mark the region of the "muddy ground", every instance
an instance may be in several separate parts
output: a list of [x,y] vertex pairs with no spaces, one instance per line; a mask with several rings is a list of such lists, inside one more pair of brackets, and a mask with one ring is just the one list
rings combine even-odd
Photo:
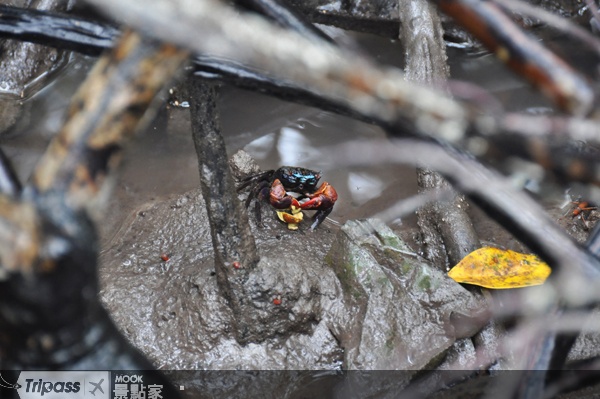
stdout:
[[[320,370],[334,373],[343,370],[405,370],[402,375],[391,375],[366,393],[401,389],[421,369],[471,369],[482,345],[495,348],[497,359],[490,366],[501,369],[510,365],[498,349],[505,337],[489,324],[488,304],[478,288],[465,289],[419,257],[418,232],[410,228],[392,230],[377,220],[347,221],[342,226],[327,220],[316,232],[310,232],[306,220],[298,232],[289,230],[268,206],[263,207],[265,225],[260,229],[251,221],[263,261],[259,266],[256,304],[266,312],[264,334],[248,345],[236,343],[233,314],[217,288],[212,255],[212,246],[202,197],[198,189],[183,194],[149,202],[131,212],[117,232],[105,245],[101,255],[101,298],[125,336],[160,368],[170,370]],[[573,205],[564,201],[547,205],[552,217],[577,239],[583,241],[599,216],[596,210],[586,213],[586,220],[572,216]],[[471,211],[482,244],[527,252],[527,248],[473,207]],[[227,387],[215,388],[209,380],[215,375],[207,374],[175,375],[194,387],[196,393],[227,396],[248,389],[247,380],[234,377]],[[281,373],[270,384],[260,379],[253,388],[259,393],[267,387],[277,390],[283,384],[290,393],[304,392],[306,380],[299,384],[296,375]],[[589,334],[579,340],[571,356],[574,361],[597,354],[598,334]],[[506,292],[490,295],[500,301],[507,300]],[[334,385],[338,394],[348,388],[345,383]]]

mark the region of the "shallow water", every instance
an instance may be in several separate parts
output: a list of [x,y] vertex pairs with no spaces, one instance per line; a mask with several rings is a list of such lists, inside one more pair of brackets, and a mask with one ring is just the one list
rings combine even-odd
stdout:
[[[342,223],[346,220],[371,216],[400,200],[415,194],[417,189],[414,169],[409,167],[378,165],[366,168],[349,168],[329,162],[327,150],[338,143],[355,140],[386,141],[385,133],[377,127],[316,109],[229,87],[224,87],[219,100],[223,135],[230,155],[241,148],[248,151],[265,170],[284,165],[296,165],[322,171],[323,179],[336,187],[340,197],[329,220],[334,223]],[[189,109],[163,106],[157,117],[146,130],[142,132],[126,150],[125,161],[112,198],[107,205],[107,216],[99,227],[102,235],[108,238],[128,214],[145,202],[188,191],[199,184],[196,156],[190,134]],[[25,109],[24,116],[10,135],[1,139],[0,144],[15,164],[19,175],[23,180],[27,179],[48,141],[59,129],[70,97],[93,63],[93,59],[75,55],[70,64],[55,81],[23,105]],[[453,79],[470,81],[491,91],[508,110],[523,110],[528,108],[548,106],[544,100],[490,56],[468,56],[462,49],[450,48],[448,52]],[[381,62],[401,67],[403,50],[398,42],[360,34],[357,38],[360,45]],[[414,216],[395,220],[395,224],[414,225]]]

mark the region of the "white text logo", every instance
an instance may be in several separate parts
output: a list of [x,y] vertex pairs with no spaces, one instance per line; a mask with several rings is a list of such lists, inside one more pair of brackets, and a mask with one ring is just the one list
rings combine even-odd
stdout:
[[19,387],[17,391],[21,399],[109,399],[109,372],[105,371],[24,371],[20,373],[18,381]]

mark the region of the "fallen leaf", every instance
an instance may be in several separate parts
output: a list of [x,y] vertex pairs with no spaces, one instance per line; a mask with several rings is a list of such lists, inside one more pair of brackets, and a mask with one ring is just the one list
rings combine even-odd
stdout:
[[466,283],[494,289],[503,289],[524,287],[542,284],[551,273],[550,267],[535,255],[518,253],[510,250],[504,250],[492,247],[484,247],[472,252],[464,258],[447,273],[451,278],[460,283]]

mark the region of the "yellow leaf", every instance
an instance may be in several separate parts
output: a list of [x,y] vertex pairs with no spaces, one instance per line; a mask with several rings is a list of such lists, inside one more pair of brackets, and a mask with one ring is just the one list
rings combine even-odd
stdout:
[[542,284],[551,273],[550,267],[535,255],[521,253],[490,247],[484,247],[472,252],[464,258],[447,273],[451,278],[460,283],[465,283],[477,285],[488,288],[501,289],[524,287]]

